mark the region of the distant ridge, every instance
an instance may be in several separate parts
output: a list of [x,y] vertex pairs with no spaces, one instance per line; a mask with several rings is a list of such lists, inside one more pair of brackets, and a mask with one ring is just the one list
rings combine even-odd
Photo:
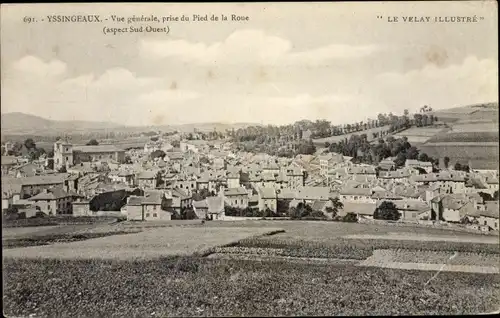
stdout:
[[110,130],[127,132],[153,130],[168,130],[166,131],[176,130],[184,132],[188,132],[197,129],[200,131],[212,131],[215,129],[218,131],[223,131],[227,129],[236,129],[249,126],[259,126],[259,124],[247,123],[225,123],[221,122],[209,123],[202,123],[175,125],[145,126],[128,126],[116,123],[108,122],[81,121],[77,120],[69,121],[64,121],[47,119],[39,116],[17,112],[7,113],[1,115],[1,130],[2,134],[18,135],[25,134],[41,135],[48,134],[72,133],[80,131],[101,131]]

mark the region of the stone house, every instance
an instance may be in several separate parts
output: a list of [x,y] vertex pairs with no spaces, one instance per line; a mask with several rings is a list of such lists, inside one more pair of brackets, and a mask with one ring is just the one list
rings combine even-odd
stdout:
[[249,196],[247,190],[243,187],[239,187],[237,188],[228,188],[221,191],[221,194],[224,198],[224,202],[229,206],[237,208],[244,209],[248,207]]
[[142,171],[137,177],[137,183],[140,189],[154,189],[158,187],[160,179],[159,177],[159,173],[156,171]]
[[57,187],[49,189],[45,189],[41,192],[28,199],[29,201],[33,201],[38,208],[43,212],[48,215],[72,214],[72,203],[78,195],[75,193],[69,193],[65,191],[60,187]]
[[260,211],[264,211],[268,209],[270,209],[273,213],[277,212],[277,197],[276,192],[274,188],[259,188],[257,192],[258,192],[258,207]]

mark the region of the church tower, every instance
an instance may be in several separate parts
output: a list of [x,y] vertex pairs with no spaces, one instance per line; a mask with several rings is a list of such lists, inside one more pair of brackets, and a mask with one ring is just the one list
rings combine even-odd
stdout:
[[68,168],[73,166],[73,146],[69,142],[59,139],[54,145],[54,170],[58,171],[63,167]]

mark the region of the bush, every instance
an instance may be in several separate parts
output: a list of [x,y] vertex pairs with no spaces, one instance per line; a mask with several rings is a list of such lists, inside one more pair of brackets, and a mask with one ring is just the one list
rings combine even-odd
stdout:
[[356,214],[352,213],[347,213],[342,219],[343,222],[347,222],[354,223],[358,221],[358,218]]
[[374,215],[373,214],[374,219],[383,220],[391,220],[396,221],[400,218],[400,214],[396,207],[394,203],[389,201],[385,201],[381,203],[381,205],[375,210]]

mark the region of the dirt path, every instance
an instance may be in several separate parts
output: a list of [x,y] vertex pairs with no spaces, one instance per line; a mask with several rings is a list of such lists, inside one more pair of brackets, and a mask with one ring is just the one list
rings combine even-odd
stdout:
[[393,240],[401,240],[424,241],[439,241],[458,242],[471,243],[494,244],[499,244],[499,236],[490,236],[454,235],[430,235],[410,233],[389,233],[387,234],[373,235],[367,234],[363,234],[349,235],[343,236],[343,238],[352,239],[370,239]]
[[459,272],[482,273],[488,274],[493,273],[500,273],[498,265],[496,266],[492,266],[493,264],[489,266],[465,265],[456,265],[450,263],[460,254],[456,252],[447,259],[441,261],[441,263],[436,262],[434,263],[424,263],[426,258],[422,258],[422,262],[400,262],[394,261],[397,257],[397,251],[391,250],[375,250],[372,256],[358,264],[358,266],[378,267],[387,268],[413,270],[442,271]]

